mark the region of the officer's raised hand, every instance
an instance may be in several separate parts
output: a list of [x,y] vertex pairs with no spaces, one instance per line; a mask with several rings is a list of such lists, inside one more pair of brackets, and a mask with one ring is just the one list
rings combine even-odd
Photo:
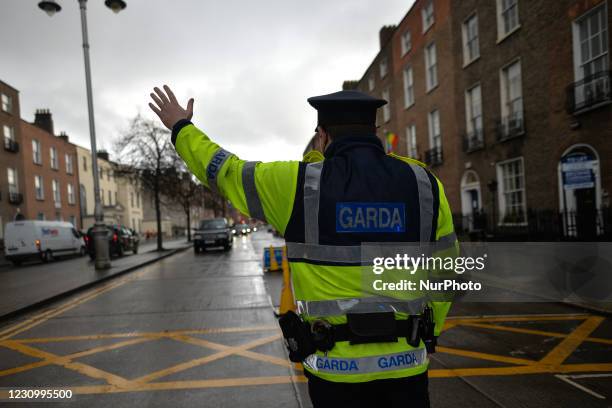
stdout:
[[154,92],[150,94],[151,97],[156,104],[149,103],[149,107],[154,111],[168,129],[172,130],[173,126],[181,119],[192,120],[194,99],[190,98],[187,104],[187,108],[183,109],[177,100],[171,89],[166,85],[163,86],[165,93],[157,87],[154,88]]

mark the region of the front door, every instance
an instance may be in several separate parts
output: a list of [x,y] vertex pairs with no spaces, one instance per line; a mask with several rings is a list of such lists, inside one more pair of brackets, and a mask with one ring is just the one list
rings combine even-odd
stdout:
[[576,203],[576,230],[578,239],[586,241],[593,240],[596,238],[597,233],[597,214],[595,194],[595,188],[584,188],[574,190],[574,192]]

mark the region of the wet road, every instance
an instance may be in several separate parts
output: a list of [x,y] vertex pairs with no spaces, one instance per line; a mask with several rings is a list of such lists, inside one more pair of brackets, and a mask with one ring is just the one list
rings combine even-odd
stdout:
[[[309,406],[302,377],[287,361],[271,306],[278,302],[281,274],[263,274],[261,266],[262,251],[273,239],[265,232],[259,232],[236,240],[232,252],[212,251],[197,255],[190,251],[183,252],[37,312],[0,326],[0,387],[59,387],[71,389],[75,394],[72,400],[47,406],[128,407],[140,406],[157,407],[290,407]],[[440,342],[439,352],[431,356],[430,387],[433,406],[472,407],[609,407],[612,403],[612,320],[559,304],[517,304],[513,305],[455,304]],[[24,403],[9,406],[29,406]]]

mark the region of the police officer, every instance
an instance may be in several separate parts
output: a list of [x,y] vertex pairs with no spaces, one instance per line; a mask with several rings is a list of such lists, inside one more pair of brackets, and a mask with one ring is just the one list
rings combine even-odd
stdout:
[[324,153],[324,160],[308,162],[284,161],[265,163],[243,161],[212,141],[190,122],[193,114],[193,98],[188,101],[186,109],[181,107],[169,87],[163,89],[155,88],[149,106],[172,132],[172,141],[178,153],[201,182],[226,198],[245,215],[270,223],[285,236],[299,318],[287,315],[281,325],[289,347],[291,360],[303,361],[311,399],[315,407],[403,406],[408,407],[428,407],[427,355],[434,350],[435,340],[441,331],[450,303],[418,298],[399,302],[365,295],[362,290],[361,247],[362,242],[395,242],[432,243],[441,250],[455,251],[457,247],[450,211],[441,183],[418,161],[386,154],[375,133],[376,111],[387,102],[356,91],[343,91],[307,99],[318,112],[316,143]]

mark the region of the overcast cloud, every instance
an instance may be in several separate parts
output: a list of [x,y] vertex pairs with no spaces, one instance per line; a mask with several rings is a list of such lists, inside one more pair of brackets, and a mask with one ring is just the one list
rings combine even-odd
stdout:
[[[412,0],[339,0],[281,1],[126,0],[127,8],[116,16],[105,7],[103,0],[89,0],[88,11],[96,123],[99,147],[110,149],[114,138],[125,129],[130,118],[139,113],[154,118],[147,105],[151,86],[168,83],[182,102],[192,95],[195,99],[194,123],[221,145],[245,159],[264,161],[298,159],[315,127],[316,113],[306,102],[306,97],[340,90],[343,80],[360,78],[378,50],[378,30],[384,24],[397,24],[410,7]],[[32,122],[35,108],[50,108],[53,114],[56,133],[65,130],[73,142],[88,147],[89,141],[78,0],[58,0],[64,10],[50,18],[37,8],[38,0],[0,0],[0,79],[20,90],[21,117]]]

